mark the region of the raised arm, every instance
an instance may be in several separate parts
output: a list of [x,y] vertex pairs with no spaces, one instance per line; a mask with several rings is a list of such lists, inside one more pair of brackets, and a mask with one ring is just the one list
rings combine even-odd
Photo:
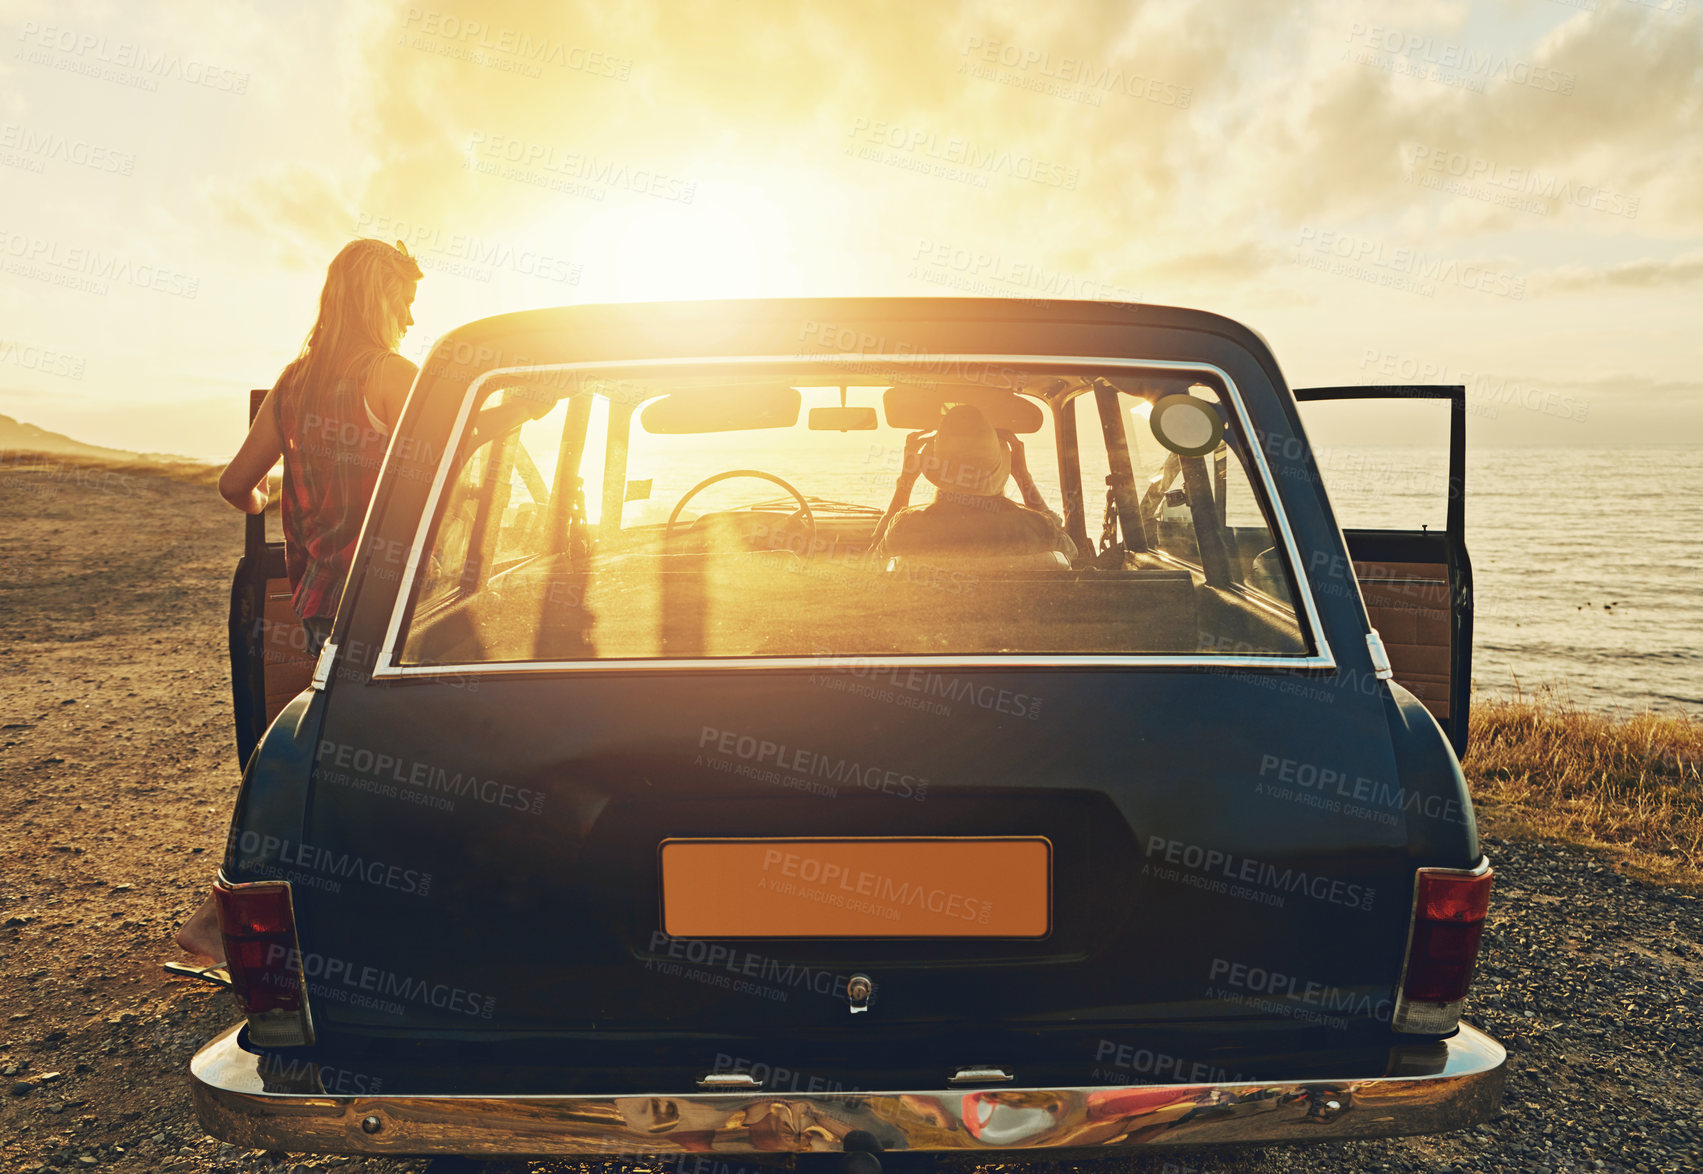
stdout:
[[922,453],[933,433],[929,429],[908,434],[904,448],[901,470],[889,506],[873,532],[869,548],[872,553],[879,551],[881,543],[897,514],[908,506],[915,483],[921,472],[923,461]]
[[248,514],[259,514],[269,501],[265,485],[267,476],[282,455],[282,438],[278,429],[274,401],[276,389],[267,393],[238,452],[220,475],[218,486],[220,495],[234,507]]
[[482,445],[502,436],[530,421],[540,419],[554,409],[559,400],[545,395],[529,396],[522,394],[513,398],[505,395],[504,402],[483,407],[474,415],[462,448],[463,456],[470,454]]
[[1024,445],[1014,432],[1002,429],[997,433],[1009,453],[1010,473],[1020,492],[1025,506],[1032,509],[1050,513],[1050,509],[1027,468]]

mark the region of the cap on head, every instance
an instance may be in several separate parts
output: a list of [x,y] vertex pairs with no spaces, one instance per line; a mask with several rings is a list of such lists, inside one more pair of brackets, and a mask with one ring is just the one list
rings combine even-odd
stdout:
[[935,435],[924,454],[923,475],[938,488],[947,492],[979,496],[994,496],[1002,492],[1010,470],[1009,453],[980,409],[973,405],[961,404],[952,407],[943,415]]

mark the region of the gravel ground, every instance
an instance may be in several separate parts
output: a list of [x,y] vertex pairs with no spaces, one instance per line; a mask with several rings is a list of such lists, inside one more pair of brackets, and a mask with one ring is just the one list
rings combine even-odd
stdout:
[[[169,937],[209,881],[236,785],[224,651],[225,592],[240,540],[240,519],[205,489],[131,473],[121,485],[9,468],[0,473],[0,635],[7,652],[0,688],[0,1050],[0,1172],[107,1167],[122,1171],[342,1171],[510,1174],[594,1170],[584,1164],[272,1157],[205,1138],[194,1121],[183,1071],[194,1048],[236,1018],[227,995],[159,972],[158,962],[179,956]],[[1083,1169],[1200,1174],[1263,1174],[1278,1171],[1688,1171],[1703,1168],[1703,1047],[1697,1010],[1703,1002],[1703,898],[1630,880],[1582,849],[1486,839],[1498,876],[1468,1018],[1508,1046],[1511,1076],[1501,1113],[1477,1129],[1431,1138],[1172,1155],[1081,1164]],[[661,1168],[671,1174],[739,1174],[738,1164],[697,1167],[695,1155]],[[970,1174],[963,1162],[943,1174]]]

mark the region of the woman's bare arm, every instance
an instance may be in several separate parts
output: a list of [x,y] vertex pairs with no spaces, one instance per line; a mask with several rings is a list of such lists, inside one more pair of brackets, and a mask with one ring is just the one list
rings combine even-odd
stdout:
[[998,430],[998,435],[1009,453],[1010,475],[1017,486],[1026,507],[1045,512],[1051,512],[1027,467],[1025,448],[1020,438],[1012,431]]
[[282,439],[278,431],[274,402],[275,391],[270,391],[265,398],[237,454],[221,473],[218,484],[220,495],[235,508],[250,514],[259,514],[267,504],[266,478],[282,454]]
[[885,536],[897,515],[907,507],[916,481],[920,475],[924,458],[923,453],[928,441],[934,435],[930,429],[908,434],[904,447],[900,472],[889,506],[872,533],[869,550],[874,554],[879,554]]

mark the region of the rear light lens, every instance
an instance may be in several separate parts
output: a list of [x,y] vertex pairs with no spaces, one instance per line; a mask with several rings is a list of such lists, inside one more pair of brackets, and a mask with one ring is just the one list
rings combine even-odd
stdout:
[[1407,954],[1392,1021],[1394,1030],[1413,1033],[1438,1034],[1455,1030],[1477,959],[1494,871],[1485,863],[1473,871],[1423,867],[1417,871]]
[[214,890],[227,967],[234,990],[247,1015],[251,1042],[261,1047],[289,1047],[313,1043],[313,1031],[295,925],[290,884],[282,881],[230,883],[221,875],[215,883]]

